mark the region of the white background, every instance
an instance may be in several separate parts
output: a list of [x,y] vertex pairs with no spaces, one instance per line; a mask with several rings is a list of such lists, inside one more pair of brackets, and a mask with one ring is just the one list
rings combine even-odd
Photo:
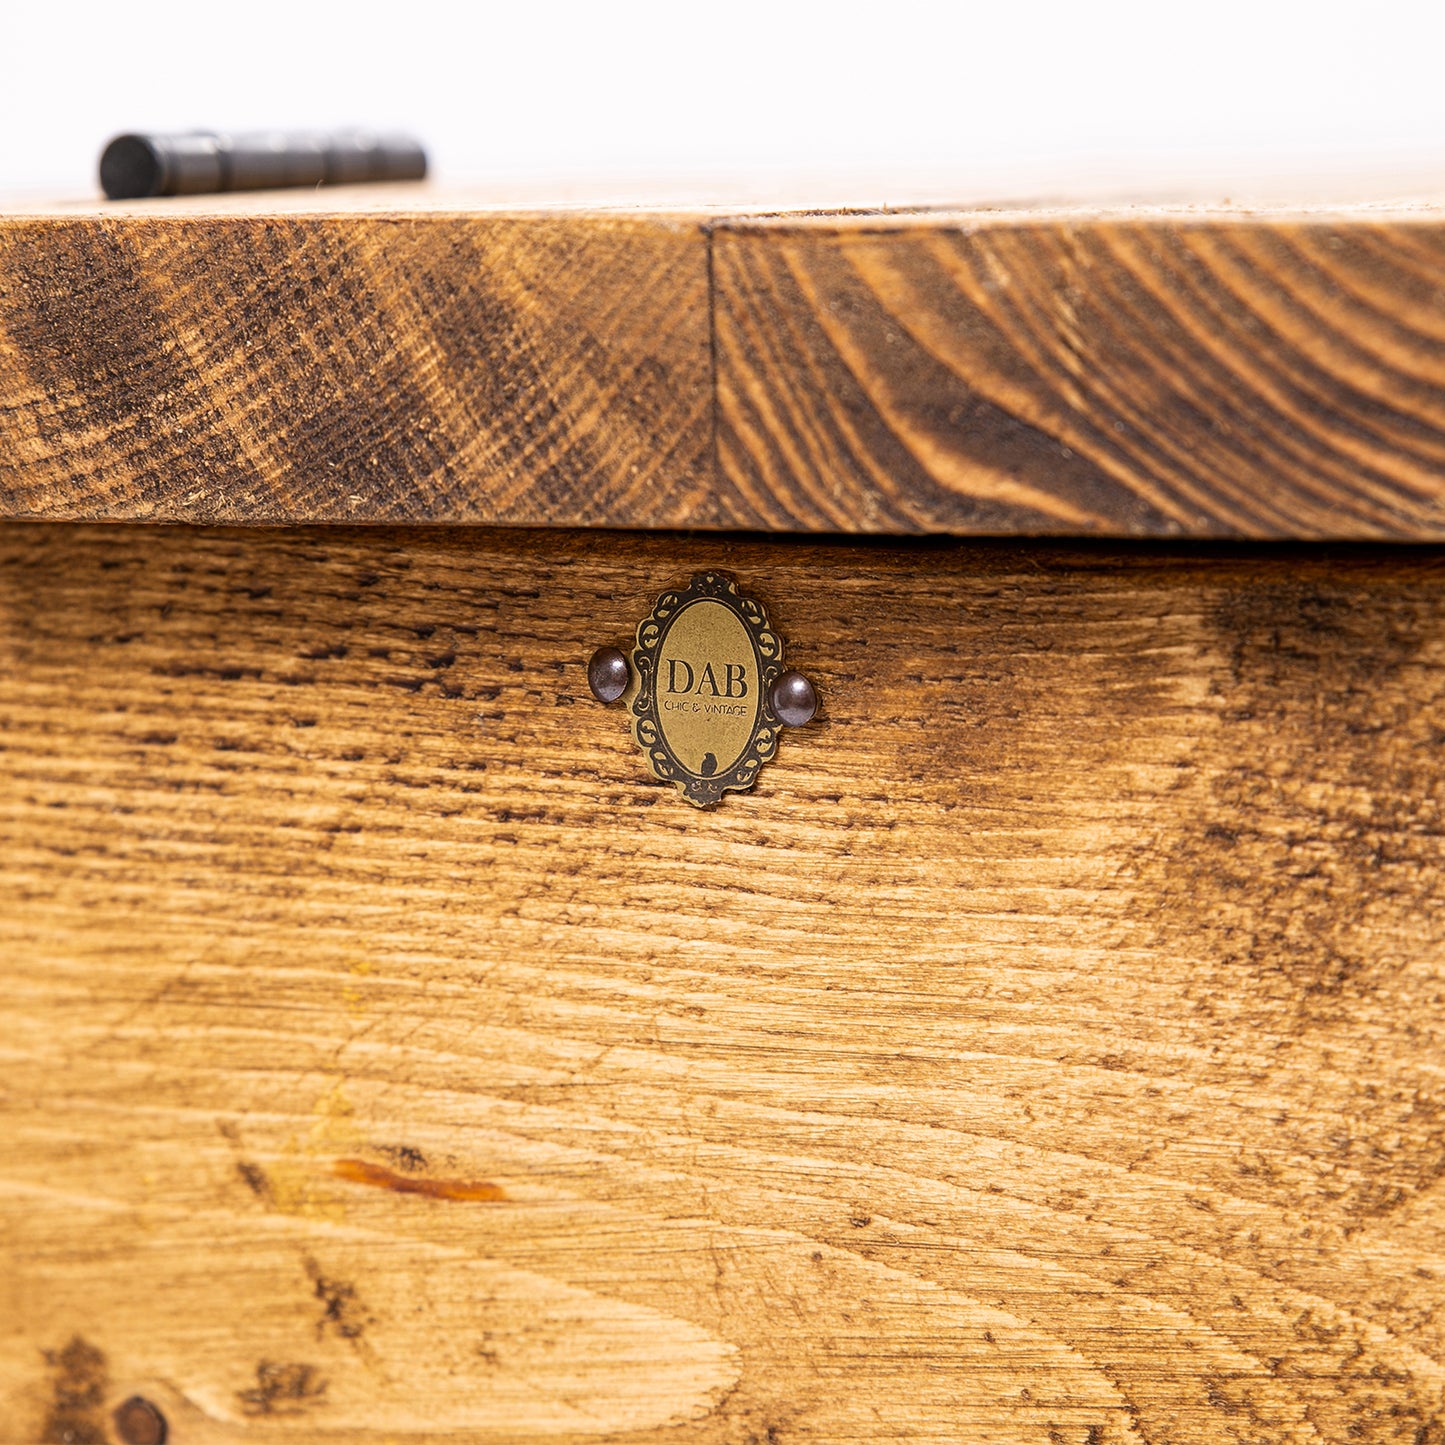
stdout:
[[1171,190],[1181,176],[1228,188],[1243,177],[1445,177],[1445,3],[1155,0],[1151,3],[800,3],[716,0],[708,4],[597,0],[590,4],[305,4],[244,0],[68,5],[50,0],[0,0],[0,192],[88,193],[101,143],[116,130],[358,125],[412,129],[427,143],[440,178],[679,176],[744,180],[791,175],[946,173],[986,192],[1025,194],[1042,179],[1084,173],[1112,188]]

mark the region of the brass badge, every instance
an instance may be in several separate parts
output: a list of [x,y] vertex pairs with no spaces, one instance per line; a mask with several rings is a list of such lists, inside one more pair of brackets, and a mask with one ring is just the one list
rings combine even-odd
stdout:
[[632,659],[636,682],[629,700],[632,731],[656,779],[673,783],[692,804],[705,808],[719,803],[724,792],[751,789],[764,762],[775,756],[780,724],[770,704],[770,690],[783,674],[783,645],[759,602],[741,595],[733,581],[713,571],[696,576],[685,590],[665,592],[639,626]]

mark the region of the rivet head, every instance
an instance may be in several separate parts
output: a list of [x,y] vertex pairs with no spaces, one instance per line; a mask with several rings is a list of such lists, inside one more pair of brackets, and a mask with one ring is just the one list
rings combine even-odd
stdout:
[[810,680],[799,672],[787,671],[774,680],[769,690],[769,701],[772,712],[784,726],[797,727],[806,724],[815,716],[818,704],[817,692]]
[[168,1433],[167,1423],[164,1416],[156,1406],[141,1396],[131,1396],[115,1409],[113,1418],[117,1434],[124,1445],[165,1445]]
[[593,695],[600,701],[606,704],[614,703],[626,693],[630,680],[630,670],[628,662],[622,651],[614,646],[603,646],[592,655],[588,667],[588,682]]

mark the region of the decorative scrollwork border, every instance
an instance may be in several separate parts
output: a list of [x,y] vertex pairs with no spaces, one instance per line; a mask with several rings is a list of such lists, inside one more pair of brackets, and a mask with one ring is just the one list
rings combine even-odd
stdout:
[[[721,573],[710,571],[694,576],[685,589],[667,591],[658,598],[650,614],[639,623],[632,658],[637,685],[631,705],[633,735],[656,778],[673,783],[687,799],[698,807],[714,807],[726,792],[751,789],[763,764],[775,756],[780,728],[768,702],[771,684],[783,672],[783,643],[770,624],[763,604],[741,594],[734,580]],[[735,763],[727,770],[708,777],[689,771],[669,748],[658,710],[656,690],[657,659],[671,622],[687,605],[704,598],[723,602],[744,623],[758,661],[759,694],[751,738]]]

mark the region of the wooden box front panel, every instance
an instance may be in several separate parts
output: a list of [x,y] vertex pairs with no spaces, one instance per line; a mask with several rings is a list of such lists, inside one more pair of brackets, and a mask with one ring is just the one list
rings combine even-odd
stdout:
[[[1445,561],[1437,552],[1128,550],[999,545],[897,546],[481,532],[243,531],[10,525],[0,530],[0,1401],[7,1440],[105,1441],[116,1401],[139,1392],[164,1409],[174,1445],[196,1442],[1124,1442],[1438,1442],[1445,1433],[1445,1086],[1442,1081]],[[756,790],[701,814],[647,774],[621,714],[589,698],[584,660],[600,642],[623,642],[658,592],[706,566],[728,569],[760,597],[825,700],[820,721],[786,737]]]

